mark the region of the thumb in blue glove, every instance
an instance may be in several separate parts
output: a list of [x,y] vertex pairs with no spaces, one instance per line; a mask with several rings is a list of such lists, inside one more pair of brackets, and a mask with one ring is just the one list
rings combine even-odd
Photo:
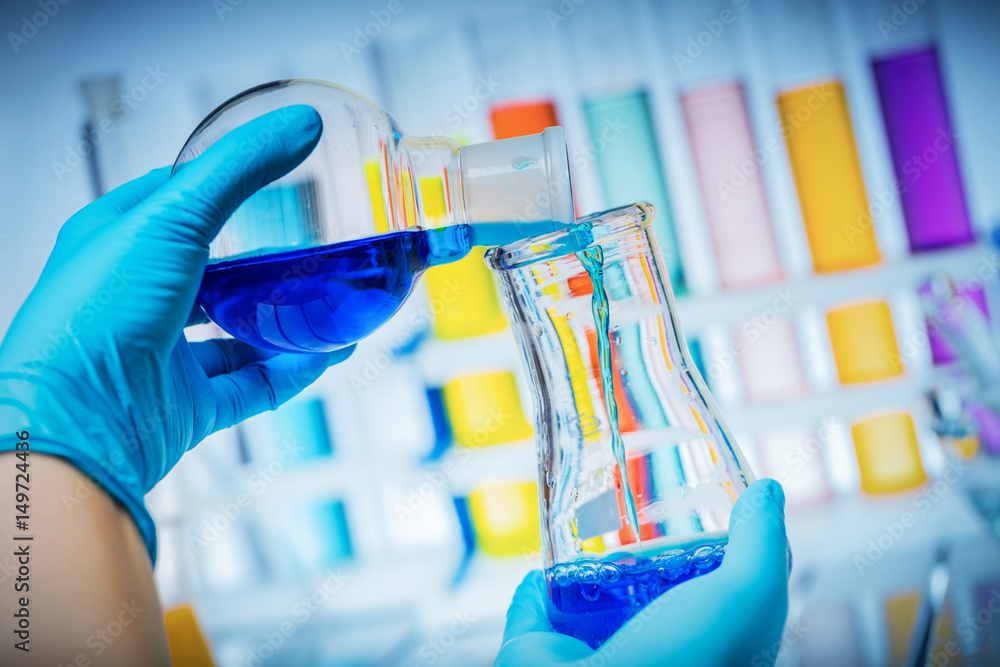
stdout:
[[168,181],[168,169],[156,170],[119,188],[81,210],[64,225],[37,284],[18,313],[0,348],[0,451],[15,451],[17,432],[29,431],[34,452],[63,457],[95,480],[131,513],[151,555],[155,557],[155,528],[142,498],[188,450],[211,433],[285,402],[313,381],[330,365],[348,357],[353,347],[322,355],[276,354],[227,339],[188,344],[182,329],[196,319],[195,298],[208,257],[208,246],[232,212],[256,190],[289,172],[314,149],[323,127],[318,113],[307,106],[292,106],[267,114],[229,133]]
[[580,640],[553,631],[545,612],[546,584],[540,571],[531,572],[517,590],[509,611],[502,645],[495,667],[523,667],[561,665],[596,667],[641,667],[659,665],[743,665],[761,667],[772,664],[787,614],[789,555],[784,523],[784,495],[779,483],[765,478],[753,484],[740,496],[731,514],[729,543],[723,563],[717,570],[681,584],[662,595],[622,627],[596,651]]

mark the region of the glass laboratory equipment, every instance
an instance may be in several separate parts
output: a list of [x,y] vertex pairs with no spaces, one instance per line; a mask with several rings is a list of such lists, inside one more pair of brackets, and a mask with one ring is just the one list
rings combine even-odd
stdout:
[[350,90],[320,81],[282,80],[247,90],[219,106],[194,131],[175,162],[173,174],[231,130],[270,111],[297,104],[311,105],[323,119],[323,134],[310,156],[291,172],[254,194],[232,215],[210,247],[210,257],[197,300],[210,318],[233,336],[257,346],[280,351],[327,352],[355,343],[388,320],[409,296],[419,275],[428,267],[461,259],[475,245],[493,246],[559,228],[574,221],[567,151],[563,128],[550,127],[538,135],[466,146],[442,136],[419,138],[405,136],[386,112]]
[[652,225],[655,210],[646,202],[582,218],[566,229],[490,250],[486,259],[494,271],[532,383],[538,439],[541,534],[550,619],[556,629],[596,647],[657,596],[677,584],[716,569],[724,556],[732,504],[754,478],[693,361],[679,327],[675,303]]

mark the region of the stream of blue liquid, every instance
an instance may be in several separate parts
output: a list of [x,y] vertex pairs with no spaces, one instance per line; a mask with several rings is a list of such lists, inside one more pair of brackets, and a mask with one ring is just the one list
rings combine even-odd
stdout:
[[559,223],[546,221],[529,223],[491,223],[451,226],[432,230],[412,229],[334,244],[224,261],[207,266],[197,299],[208,316],[228,333],[255,346],[276,351],[327,352],[345,347],[365,338],[397,312],[412,291],[420,274],[431,266],[455,261],[467,255],[474,246],[500,245],[560,229]]
[[618,466],[622,491],[626,507],[627,519],[633,531],[637,545],[641,542],[636,508],[627,473],[623,440],[619,429],[617,403],[614,393],[613,370],[611,355],[609,302],[604,284],[604,255],[602,246],[596,245],[575,253],[578,259],[586,271],[592,282],[592,310],[597,337],[598,356],[605,409],[612,438],[612,451]]

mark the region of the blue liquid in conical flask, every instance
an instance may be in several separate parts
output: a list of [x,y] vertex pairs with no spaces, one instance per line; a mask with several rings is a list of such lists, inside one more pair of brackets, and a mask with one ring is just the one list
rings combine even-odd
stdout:
[[257,347],[279,351],[326,352],[345,347],[365,338],[397,312],[412,291],[419,275],[429,267],[462,259],[476,245],[497,245],[559,229],[559,223],[546,221],[529,223],[490,223],[482,225],[458,225],[429,230],[413,229],[323,246],[219,262],[206,268],[197,300],[211,319],[230,334]]
[[580,560],[548,568],[545,573],[548,586],[547,613],[555,630],[582,640],[593,648],[599,647],[625,623],[666,591],[681,583],[715,570],[721,564],[725,550],[725,544],[706,544],[694,548],[673,550],[654,556],[627,556],[617,561]]

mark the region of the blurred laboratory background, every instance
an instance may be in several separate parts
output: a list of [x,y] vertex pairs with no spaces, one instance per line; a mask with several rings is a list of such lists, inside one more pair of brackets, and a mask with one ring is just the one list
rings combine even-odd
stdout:
[[[999,322],[1000,218],[1000,6],[988,0],[630,0],[275,2],[263,0],[180,0],[164,3],[82,0],[11,0],[0,7],[3,34],[0,169],[1,333],[39,275],[62,221],[106,190],[172,161],[197,123],[226,99],[254,85],[283,78],[323,79],[353,89],[387,109],[412,136],[447,135],[467,144],[533,133],[558,123],[567,130],[578,215],[643,200],[651,201],[684,332],[700,368],[756,474],[783,482],[794,565],[788,625],[777,654],[778,665],[898,665],[904,662],[912,635],[928,617],[936,665],[999,664],[1000,639],[1000,423],[992,406],[1000,367],[993,329]],[[460,263],[430,270],[402,312],[289,405],[213,436],[187,455],[149,496],[161,540],[156,575],[176,650],[194,652],[202,635],[217,665],[490,665],[497,652],[511,594],[527,571],[540,567],[537,474],[531,394],[490,273],[478,251]],[[218,335],[206,324],[191,336]]]

